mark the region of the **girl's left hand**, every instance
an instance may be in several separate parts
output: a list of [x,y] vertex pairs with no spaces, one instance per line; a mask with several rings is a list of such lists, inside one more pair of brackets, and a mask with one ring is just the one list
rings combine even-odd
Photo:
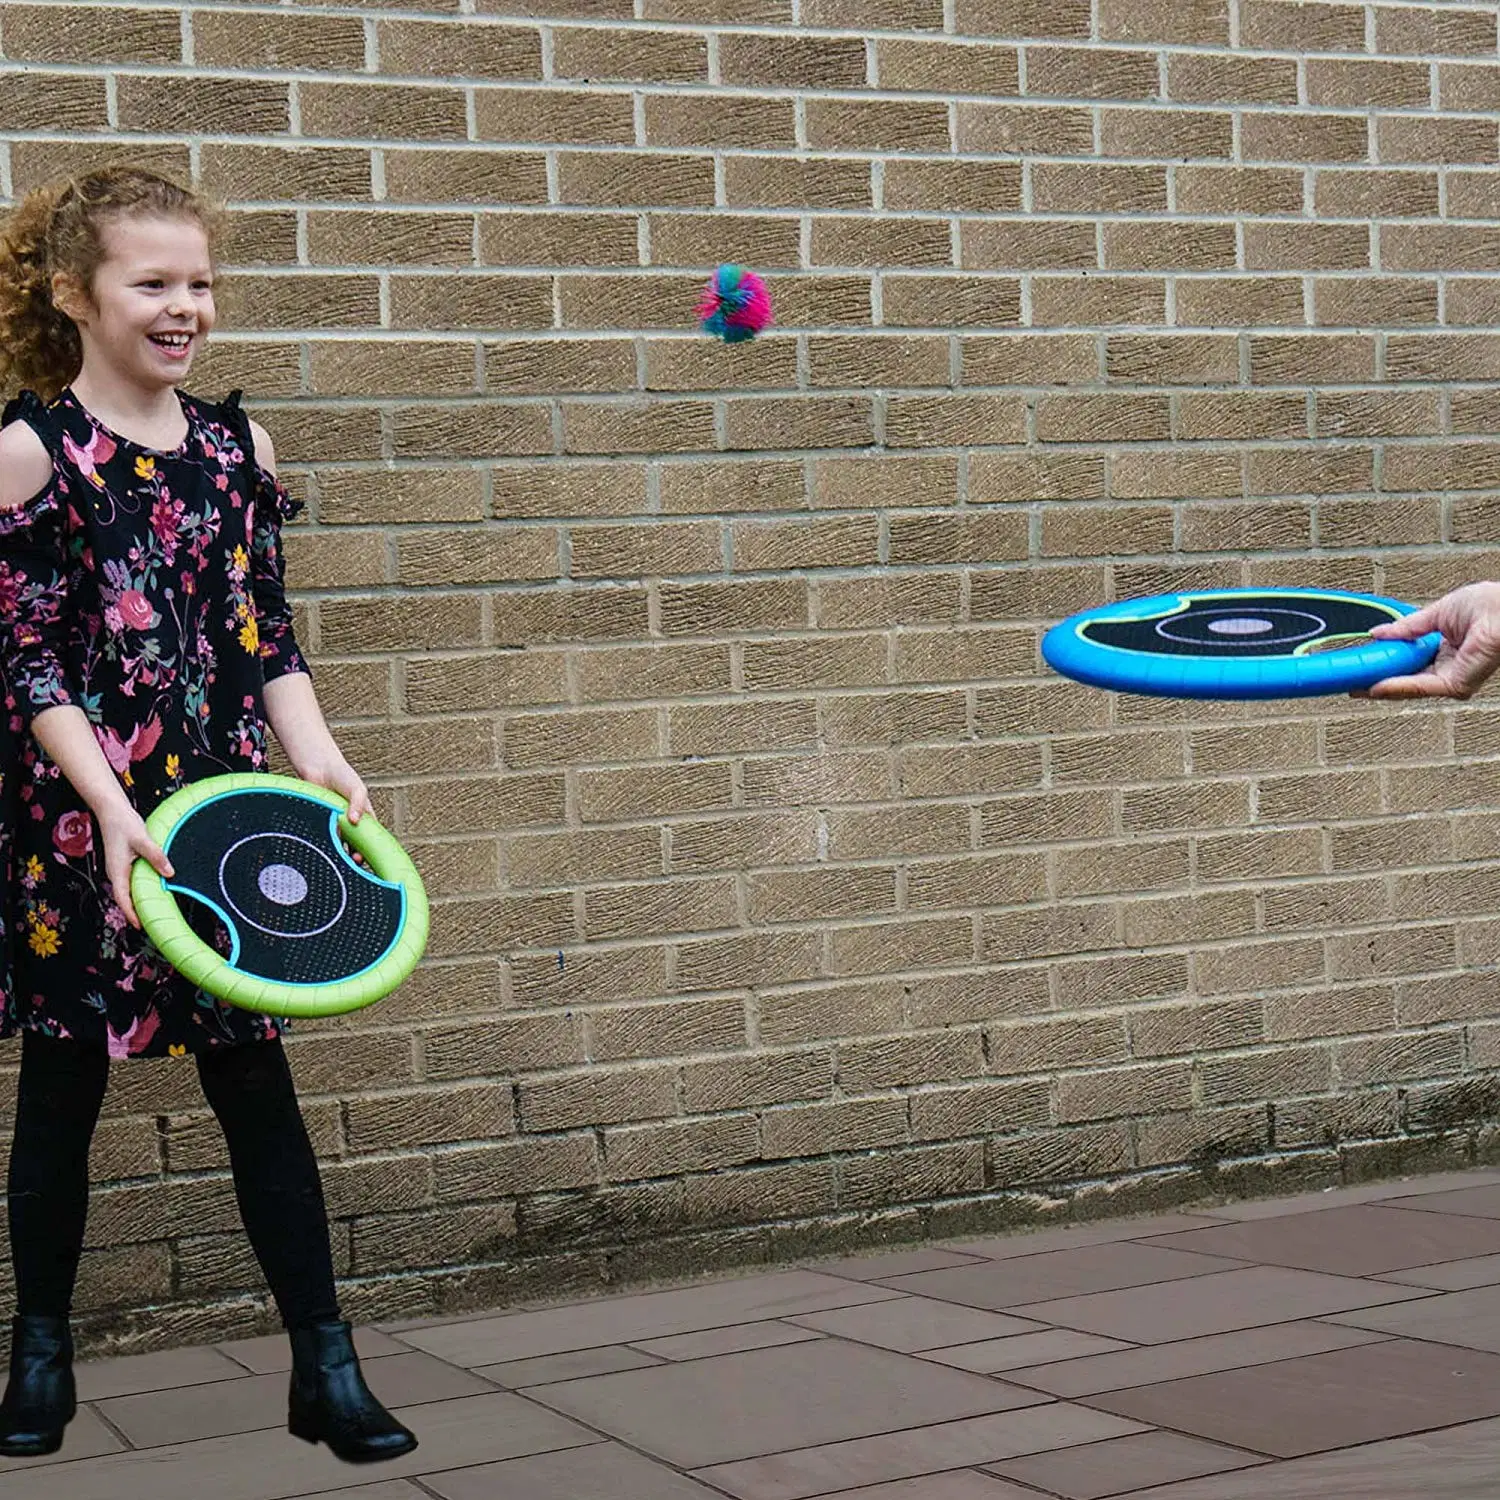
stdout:
[[341,756],[322,764],[300,768],[298,773],[302,779],[341,795],[349,803],[348,821],[356,825],[364,814],[373,811],[368,790],[362,779]]

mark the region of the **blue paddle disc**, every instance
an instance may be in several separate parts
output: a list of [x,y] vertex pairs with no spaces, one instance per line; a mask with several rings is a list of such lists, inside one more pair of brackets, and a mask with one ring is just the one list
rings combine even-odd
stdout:
[[1420,672],[1434,659],[1442,639],[1436,631],[1413,642],[1373,640],[1368,633],[1374,626],[1415,612],[1416,606],[1380,596],[1332,590],[1263,588],[1210,590],[1127,600],[1075,614],[1049,630],[1042,641],[1043,658],[1060,674],[1093,686],[1146,695],[1202,699],[1271,699],[1348,693],[1390,677]]

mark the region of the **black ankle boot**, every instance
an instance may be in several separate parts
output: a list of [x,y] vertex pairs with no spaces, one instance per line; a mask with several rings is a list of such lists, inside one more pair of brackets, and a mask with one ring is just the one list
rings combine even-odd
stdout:
[[76,1414],[76,1394],[72,1368],[73,1346],[67,1318],[35,1316],[13,1318],[9,1381],[0,1408],[0,1455],[15,1457],[41,1456],[55,1452],[61,1447],[65,1427]]
[[293,1356],[288,1427],[291,1434],[311,1443],[325,1442],[336,1456],[348,1462],[367,1462],[395,1458],[416,1449],[418,1439],[383,1407],[366,1385],[352,1343],[350,1325],[346,1322],[328,1322],[290,1330]]

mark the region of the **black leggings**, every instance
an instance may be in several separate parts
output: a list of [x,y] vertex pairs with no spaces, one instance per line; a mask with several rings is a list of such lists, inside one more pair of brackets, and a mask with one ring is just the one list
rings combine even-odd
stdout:
[[[326,1213],[317,1164],[298,1105],[284,1049],[278,1040],[217,1047],[196,1057],[202,1089],[226,1137],[241,1216],[284,1323],[291,1328],[339,1318]],[[23,1039],[14,1136],[6,1191],[19,1314],[64,1317],[69,1313],[83,1241],[88,1199],[88,1152],[108,1080],[109,1057],[103,1050],[27,1032]]]

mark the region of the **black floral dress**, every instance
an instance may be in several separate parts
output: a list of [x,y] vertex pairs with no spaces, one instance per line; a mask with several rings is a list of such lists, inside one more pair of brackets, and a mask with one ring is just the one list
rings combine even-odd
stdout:
[[177,975],[124,920],[105,877],[102,843],[90,811],[29,732],[32,716],[49,707],[72,703],[83,709],[110,764],[143,817],[180,786],[208,776],[265,768],[264,682],[307,669],[293,635],[279,546],[281,523],[299,509],[275,480],[255,464],[249,423],[235,394],[220,405],[182,396],[189,434],[172,453],[147,449],[106,429],[67,391],[49,405],[28,393],[6,407],[2,423],[25,420],[45,443],[53,459],[53,480],[33,501],[0,516],[0,863],[5,874],[0,956],[0,1037],[29,1029],[106,1048],[112,1057],[178,1055],[279,1036],[285,1022],[221,1005]]

